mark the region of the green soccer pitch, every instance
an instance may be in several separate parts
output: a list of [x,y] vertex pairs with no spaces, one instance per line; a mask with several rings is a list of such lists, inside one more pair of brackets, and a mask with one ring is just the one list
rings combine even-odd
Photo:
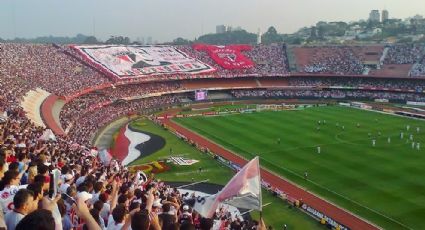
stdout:
[[[190,166],[177,166],[173,164],[168,164],[171,168],[170,171],[158,174],[154,177],[167,181],[175,181],[191,183],[192,178],[196,181],[202,181],[207,179],[212,183],[225,185],[235,173],[227,167],[219,163],[210,156],[201,152],[195,148],[168,131],[145,118],[141,118],[129,123],[136,130],[151,132],[166,139],[166,146],[157,152],[146,157],[140,158],[130,165],[136,165],[150,162],[162,158],[166,158],[170,156],[169,148],[173,148],[174,154],[183,156],[187,158],[199,160],[199,162]],[[266,224],[271,226],[275,229],[281,229],[285,223],[290,230],[306,230],[304,229],[314,230],[327,229],[326,227],[296,208],[292,208],[285,202],[264,190],[263,191],[263,204],[271,204],[263,208],[263,216]],[[250,213],[257,221],[259,218],[259,213],[255,211]],[[203,172],[199,174],[198,170],[199,166],[203,168]]]
[[[259,154],[261,165],[316,194],[386,229],[417,229],[425,220],[425,150],[425,125],[423,121],[338,106],[308,108],[303,110],[255,112],[248,114],[229,115],[225,116],[180,118],[173,120],[249,160]],[[403,131],[403,138],[399,137]],[[412,134],[413,141],[409,139]]]

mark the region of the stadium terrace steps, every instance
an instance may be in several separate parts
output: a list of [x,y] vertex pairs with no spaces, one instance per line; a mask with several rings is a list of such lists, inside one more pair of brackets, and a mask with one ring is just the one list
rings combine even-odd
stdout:
[[257,79],[255,80],[258,87],[261,87],[262,86],[261,82]]
[[410,71],[413,66],[413,64],[385,64],[381,66],[381,69],[377,70],[371,70],[369,73],[370,76],[376,76],[395,77],[408,77]]
[[206,80],[198,81],[186,81],[182,82],[182,88],[188,89],[192,89],[213,88],[230,89],[235,88],[253,88],[257,87],[257,82],[253,79],[239,79],[230,81],[227,79],[204,79]]
[[288,63],[288,67],[290,71],[291,72],[298,72],[297,64],[295,56],[293,49],[295,47],[288,47],[286,50]]
[[377,45],[374,45],[370,46],[353,46],[351,47],[354,54],[360,58],[363,62],[365,64],[379,64],[380,62],[381,57],[383,56],[384,48],[385,47]]
[[308,65],[310,61],[310,58],[313,57],[314,53],[317,53],[316,48],[297,47],[294,47],[292,50],[294,54],[295,57],[294,62],[296,63],[296,67],[298,71],[302,71],[304,68],[304,66]]
[[36,88],[35,90],[31,90],[25,94],[25,95],[20,105],[26,113],[28,118],[37,125],[45,128],[46,126],[41,116],[40,109],[43,102],[46,98],[50,96],[50,93],[40,88]]
[[285,87],[289,86],[289,83],[287,79],[261,79],[259,80],[258,80],[260,84],[259,87],[265,87],[269,88],[276,87]]
[[388,54],[389,48],[387,47],[385,48],[384,49],[382,55],[380,59],[380,63],[383,64]]

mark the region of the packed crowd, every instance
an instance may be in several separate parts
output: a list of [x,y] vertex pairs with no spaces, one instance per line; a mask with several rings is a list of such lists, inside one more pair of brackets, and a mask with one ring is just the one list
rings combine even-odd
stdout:
[[359,57],[354,52],[351,47],[343,46],[334,46],[336,47],[316,48],[317,52],[315,54],[311,59],[310,63],[304,66],[303,72],[312,73],[325,73],[332,74],[345,75],[350,74],[359,75],[363,74],[365,69],[363,64]]
[[232,90],[231,93],[235,98],[249,98],[253,97],[270,98],[291,98],[322,99],[367,99],[371,100],[376,99],[383,99],[405,101],[412,101],[425,102],[425,96],[421,94],[411,93],[395,93],[374,91],[354,90]]
[[171,95],[167,96],[153,97],[130,101],[122,100],[99,108],[93,111],[81,114],[76,121],[78,125],[71,126],[68,135],[70,138],[78,143],[89,145],[96,132],[102,127],[117,118],[123,116],[148,112],[152,109],[159,108],[178,103],[180,102],[180,97]]
[[421,77],[425,76],[425,54],[424,54],[420,61],[417,63],[413,65],[412,70],[411,68],[410,76],[415,77]]
[[[139,173],[131,173],[114,160],[110,165],[102,165],[90,150],[65,139],[59,138],[55,141],[48,141],[39,139],[44,130],[33,125],[26,119],[18,109],[7,109],[8,120],[0,124],[1,129],[0,162],[0,193],[2,202],[13,196],[9,204],[1,203],[0,208],[0,227],[7,230],[38,229],[50,230],[57,229],[87,229],[91,230],[106,229],[111,230],[132,229],[136,230],[155,229],[211,229],[221,217],[225,221],[224,225],[232,226],[231,229],[254,229],[258,223],[244,221],[238,218],[232,219],[219,209],[213,218],[202,218],[190,207],[194,197],[188,196],[152,177],[148,177]],[[50,181],[54,176],[50,173],[56,170],[60,173],[59,177],[62,182],[56,196],[51,193]]]
[[[166,96],[119,103],[102,109],[81,119],[77,129],[69,137],[58,137],[54,140],[44,138],[45,129],[36,126],[27,119],[22,109],[18,105],[12,88],[0,87],[0,110],[5,112],[0,121],[0,228],[10,230],[42,229],[46,230],[61,229],[87,229],[92,230],[105,229],[109,230],[128,229],[138,230],[151,229],[210,229],[217,225],[227,229],[257,229],[258,222],[232,217],[222,210],[218,210],[213,218],[202,218],[191,207],[193,199],[151,176],[144,177],[139,173],[131,173],[114,160],[108,165],[102,164],[96,156],[96,151],[88,145],[81,145],[88,142],[76,137],[96,128],[121,114],[177,102],[178,98],[173,96]],[[53,172],[58,172],[60,184],[59,194],[53,195],[50,182],[54,179]]]
[[253,68],[236,70],[232,70],[226,69],[222,67],[218,64],[214,62],[207,52],[194,50],[191,46],[177,46],[180,50],[186,53],[190,56],[199,60],[215,68],[219,77],[230,77],[228,78],[239,76],[257,75],[260,76],[280,76],[288,73],[289,69],[287,57],[286,52],[286,46],[282,44],[274,44],[270,45],[259,45],[253,46],[252,50],[244,52],[242,53],[250,58],[255,64]]
[[390,79],[368,78],[361,78],[343,77],[345,78],[337,77],[304,77],[302,78],[290,78],[288,82],[290,86],[301,86],[324,87],[347,87],[360,88],[358,87],[367,88],[374,88],[391,90],[413,90],[417,92],[422,92],[425,88],[425,82],[421,80],[411,79]]
[[413,64],[417,62],[424,54],[423,49],[423,47],[417,45],[409,44],[402,44],[398,45],[394,45],[387,48],[389,48],[386,56],[384,62],[386,64]]
[[79,62],[52,45],[24,44],[4,43],[0,43],[0,58],[1,62],[0,69],[0,76],[11,79],[16,82],[25,82],[29,88],[33,89],[39,87],[49,92],[59,95],[68,95],[86,88],[92,87],[100,84],[110,82],[106,77],[94,70]]
[[419,63],[413,66],[410,73],[410,76],[415,77],[421,77],[425,76],[425,61],[420,63]]
[[136,84],[120,85],[93,92],[76,98],[66,104],[62,109],[60,115],[60,121],[63,128],[65,129],[79,119],[79,117],[85,114],[105,105],[110,104],[119,99],[135,97],[140,96],[140,97],[159,92],[168,92],[176,90],[181,87],[179,82],[165,82],[161,83],[154,83]]

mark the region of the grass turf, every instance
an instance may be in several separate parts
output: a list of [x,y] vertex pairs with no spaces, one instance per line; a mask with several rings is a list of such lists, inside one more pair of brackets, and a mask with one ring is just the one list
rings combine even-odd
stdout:
[[190,107],[190,110],[185,110],[185,108],[183,108],[183,110],[178,113],[181,114],[196,114],[208,112],[222,112],[230,110],[243,109],[255,109],[257,105],[253,104],[241,104],[237,103],[235,104],[221,105],[208,107],[202,108],[198,108],[198,109]]
[[[138,119],[130,124],[133,128],[154,133],[161,136],[166,139],[166,146],[157,152],[144,158],[135,161],[130,165],[137,165],[168,157],[170,154],[170,148],[172,148],[175,155],[183,155],[188,158],[200,160],[200,162],[191,166],[180,166],[171,165],[171,170],[167,172],[156,175],[156,177],[166,181],[186,181],[190,183],[192,178],[196,181],[201,181],[208,178],[210,182],[225,185],[234,174],[229,168],[220,164],[209,156],[204,154],[161,127],[146,119]],[[324,229],[326,228],[310,217],[298,210],[289,208],[287,204],[263,190],[263,204],[271,202],[271,204],[264,208],[263,213],[264,218],[267,225],[271,225],[275,229],[281,229],[285,223],[289,229]],[[257,219],[259,215],[257,212],[251,212],[252,216]],[[198,167],[203,167],[203,173],[198,173]]]
[[[423,177],[425,173],[425,153],[423,149],[412,149],[410,141],[405,143],[411,133],[415,142],[425,143],[425,123],[421,121],[349,108],[333,106],[331,107],[318,107],[294,111],[268,112],[212,117],[195,117],[174,119],[179,123],[225,147],[247,158],[253,158],[256,154],[261,157],[261,165],[277,173],[323,197],[387,229],[415,228],[421,225],[425,216],[425,181]],[[304,174],[307,170],[309,180],[304,180]],[[372,148],[372,139],[376,139],[376,146]],[[321,153],[317,154],[317,146],[321,146]],[[404,138],[400,139],[400,132],[404,132]],[[406,125],[410,125],[410,130],[406,131]],[[416,127],[420,127],[420,132],[416,133]],[[280,145],[276,142],[280,137]],[[392,138],[389,144],[388,137]]]

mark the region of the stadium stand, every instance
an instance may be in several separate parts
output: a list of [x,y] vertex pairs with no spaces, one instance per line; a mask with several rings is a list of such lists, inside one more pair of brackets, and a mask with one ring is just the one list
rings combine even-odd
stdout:
[[178,48],[184,52],[188,53],[192,57],[196,58],[214,67],[217,71],[218,77],[253,76],[282,76],[288,74],[288,63],[286,55],[286,46],[281,44],[275,44],[271,45],[257,45],[251,48],[253,49],[245,52],[247,57],[248,57],[255,62],[254,68],[236,70],[234,69],[230,70],[222,67],[218,64],[205,52],[196,50],[191,47],[187,46],[179,46]]
[[52,45],[20,44],[6,43],[1,45],[2,49],[0,53],[0,59],[2,60],[1,73],[6,76],[15,78],[20,81],[25,81],[32,90],[37,87],[60,96],[64,96],[83,89],[110,82],[105,76],[82,64],[64,53],[59,49]]
[[414,64],[410,72],[410,76],[415,77],[421,77],[425,76],[425,54],[418,63]]
[[234,79],[230,80],[220,79],[210,79],[196,80],[182,81],[182,88],[187,89],[195,90],[196,89],[209,88],[207,89],[215,88],[220,89],[241,88],[250,88],[257,87],[258,85],[256,81],[254,79],[250,78],[251,79]]
[[[181,79],[181,76],[171,76],[167,79],[159,78],[152,82],[133,84],[129,81],[118,82],[96,66],[82,58],[79,53],[70,48],[55,45],[11,44],[0,44],[0,111],[4,114],[0,122],[0,172],[0,189],[2,196],[11,191],[17,192],[19,182],[35,193],[32,197],[41,202],[41,207],[49,210],[54,207],[63,211],[63,217],[55,211],[47,214],[53,217],[55,228],[60,229],[72,226],[78,228],[92,224],[101,226],[122,224],[120,217],[141,204],[148,209],[152,209],[154,195],[134,187],[135,176],[116,161],[108,166],[101,163],[92,153],[91,141],[98,130],[117,118],[134,114],[148,114],[159,108],[179,104],[183,99],[188,100],[188,93],[200,88],[210,89],[219,88],[224,92],[229,92],[235,99],[252,98],[278,98],[380,99],[425,102],[424,90],[425,84],[421,79],[407,78],[409,70],[411,76],[424,76],[424,52],[420,47],[408,46],[361,48],[351,47],[293,47],[296,60],[305,76],[293,76],[289,73],[286,52],[287,47],[283,44],[257,45],[242,53],[256,64],[251,68],[231,70],[218,65],[207,53],[189,46],[177,46],[179,50],[214,67],[216,72],[210,75],[188,75],[191,80]],[[143,183],[143,187],[156,187],[160,197],[174,207],[173,213],[176,217],[173,222],[183,224],[188,218],[191,225],[198,226],[204,222],[212,223],[213,219],[205,219],[185,208],[183,196],[174,190],[170,193],[166,184],[153,179]],[[60,125],[69,131],[66,135],[61,128],[48,126],[57,134],[56,141],[45,138],[46,128],[42,127],[50,117],[40,117],[37,113],[51,107],[58,95],[67,102],[60,114]],[[64,183],[63,192],[69,195],[51,200],[42,194],[48,189],[48,172],[58,168]],[[233,219],[224,211],[215,214],[214,221],[223,220],[226,225],[233,225],[241,229],[252,229],[258,222]],[[371,77],[350,77],[345,75],[364,75],[365,62],[383,64],[381,70],[370,71]],[[132,211],[134,215],[147,218],[146,225],[159,226],[159,218],[153,213],[149,219],[144,212]],[[88,210],[81,197],[75,194],[94,194],[92,198],[83,200],[101,208]],[[41,214],[34,206],[24,214],[34,215]],[[20,190],[27,200],[31,192]],[[3,218],[0,218],[0,227],[4,227]],[[141,199],[127,199],[134,195]],[[373,78],[374,74],[386,78]],[[78,199],[73,209],[74,198]],[[330,74],[316,76],[315,73]],[[182,214],[189,211],[188,217]]]
[[315,99],[366,99],[370,100],[379,99],[398,100],[401,101],[408,100],[421,102],[425,101],[425,96],[413,93],[401,93],[379,92],[368,91],[358,90],[331,90],[233,90],[232,93],[236,98],[253,98],[292,98]]
[[355,52],[353,47],[345,46],[330,46],[328,47],[295,47],[294,52],[296,57],[296,61],[298,65],[298,69],[300,72],[313,73],[322,73],[342,75],[361,75],[365,71],[364,67],[362,57],[357,56]]
[[422,50],[422,48],[416,45],[401,44],[399,45],[390,46],[388,52],[384,61],[385,64],[413,64],[417,62],[421,57],[423,55]]

